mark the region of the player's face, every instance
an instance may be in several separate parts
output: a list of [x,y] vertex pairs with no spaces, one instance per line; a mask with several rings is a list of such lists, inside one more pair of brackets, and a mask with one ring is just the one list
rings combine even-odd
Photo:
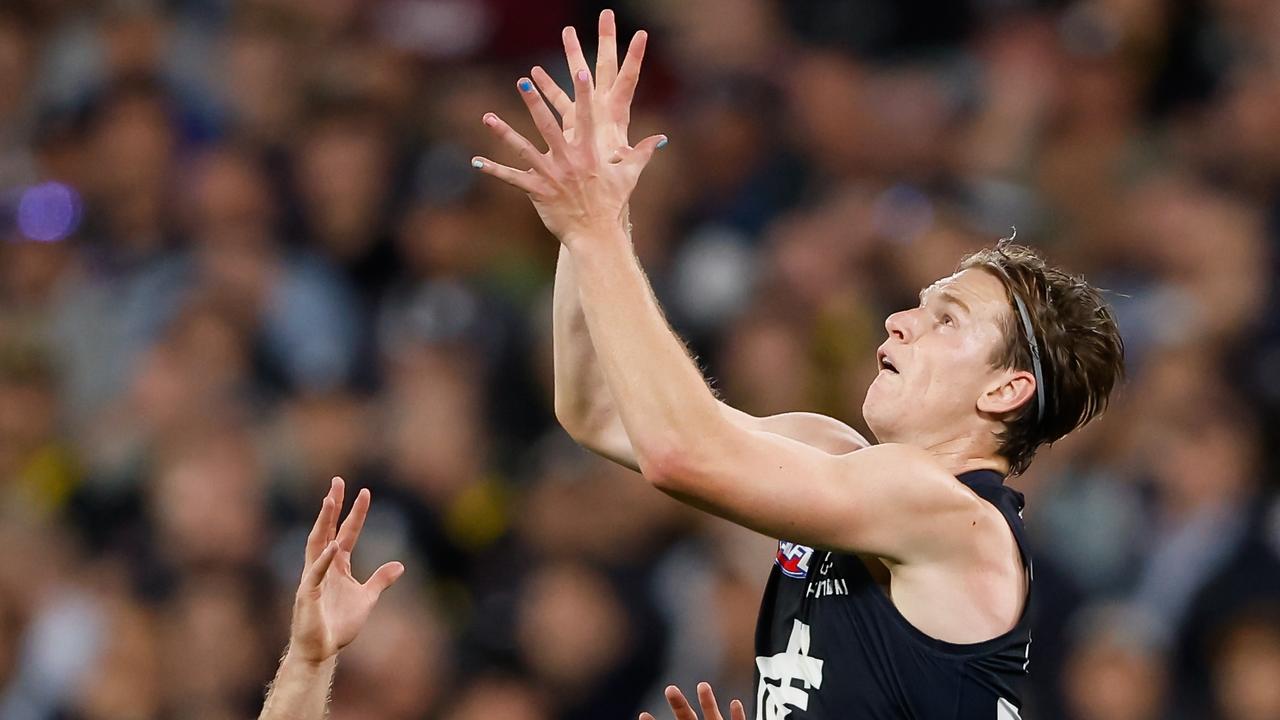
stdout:
[[935,442],[959,428],[967,427],[977,414],[979,397],[1001,383],[1009,371],[993,368],[991,361],[997,348],[1004,342],[1001,321],[1012,311],[1005,288],[995,276],[978,269],[968,269],[938,281],[921,292],[920,306],[891,315],[884,323],[890,338],[878,349],[879,373],[867,391],[863,406],[864,418],[880,442]]

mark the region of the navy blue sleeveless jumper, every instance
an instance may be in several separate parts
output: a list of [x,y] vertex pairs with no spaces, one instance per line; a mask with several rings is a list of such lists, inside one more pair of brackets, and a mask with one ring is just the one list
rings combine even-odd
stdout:
[[[1031,639],[1028,607],[1011,631],[977,644],[954,644],[928,637],[902,616],[856,555],[826,552],[782,541],[763,598],[756,633],[756,720],[1017,720],[1022,703],[1018,688],[1027,671]],[[1000,473],[984,470],[961,474],[957,479],[999,510],[1013,531],[1030,581],[1031,569],[1021,516],[1024,496],[1004,485]]]

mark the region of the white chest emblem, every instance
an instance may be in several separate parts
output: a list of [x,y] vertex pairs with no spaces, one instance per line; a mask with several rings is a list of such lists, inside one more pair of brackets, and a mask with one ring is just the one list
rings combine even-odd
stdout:
[[823,660],[809,655],[810,639],[810,626],[798,620],[794,620],[791,634],[785,651],[771,656],[757,656],[756,662],[760,677],[757,699],[757,720],[785,720],[794,709],[807,710],[809,691],[820,689],[822,682]]

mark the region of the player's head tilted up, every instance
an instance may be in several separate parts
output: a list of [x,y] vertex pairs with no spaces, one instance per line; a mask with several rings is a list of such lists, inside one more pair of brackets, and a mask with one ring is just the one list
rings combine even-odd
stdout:
[[1099,291],[1082,279],[1050,265],[1032,249],[1013,243],[1011,238],[964,258],[953,275],[939,280],[921,292],[919,306],[892,314],[884,323],[889,336],[877,353],[880,371],[864,399],[864,418],[879,440],[998,456],[1008,462],[1010,474],[1023,472],[1040,446],[1056,441],[1100,415],[1124,372],[1124,346],[1113,315]]

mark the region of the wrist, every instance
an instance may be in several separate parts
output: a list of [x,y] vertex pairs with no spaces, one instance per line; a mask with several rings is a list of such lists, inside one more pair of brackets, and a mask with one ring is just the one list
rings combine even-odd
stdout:
[[313,652],[306,651],[292,643],[287,649],[282,660],[282,666],[288,666],[298,671],[306,673],[317,673],[326,672],[336,661],[336,653],[328,656],[320,656]]
[[608,250],[629,249],[631,245],[628,225],[620,219],[619,221],[584,224],[567,229],[561,236],[561,242],[574,254],[603,249]]

